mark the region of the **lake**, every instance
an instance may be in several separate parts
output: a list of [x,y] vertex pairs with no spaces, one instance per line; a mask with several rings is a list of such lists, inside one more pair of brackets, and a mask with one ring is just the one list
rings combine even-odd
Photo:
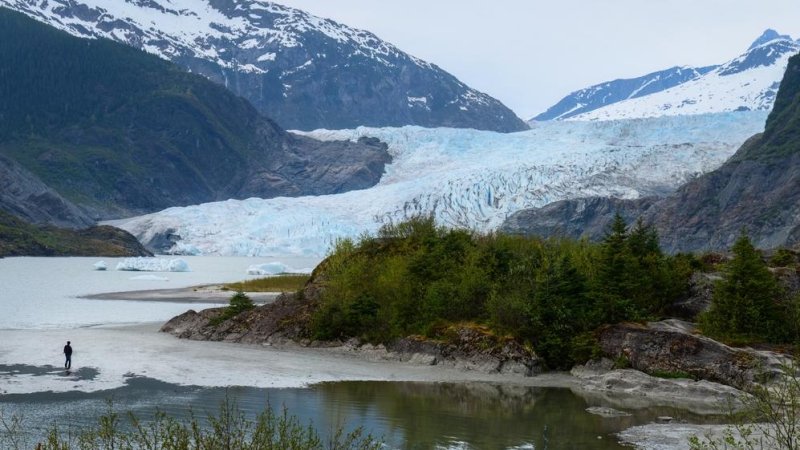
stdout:
[[[184,273],[157,273],[168,281],[134,279],[141,273],[114,271],[117,260],[106,258],[110,271],[98,272],[91,267],[100,258],[0,258],[0,411],[20,416],[34,433],[51,425],[82,426],[92,423],[106,410],[109,399],[120,411],[132,411],[145,420],[157,409],[185,417],[190,408],[200,415],[215,410],[227,398],[235,400],[248,414],[255,415],[269,403],[274,408],[285,407],[304,422],[312,421],[322,433],[339,426],[362,426],[374,435],[383,436],[391,449],[562,449],[583,448],[606,449],[630,448],[619,444],[613,434],[634,425],[651,423],[659,416],[672,416],[676,421],[703,422],[711,419],[677,409],[652,407],[627,410],[630,416],[606,418],[585,411],[589,406],[605,406],[604,401],[564,388],[532,386],[506,378],[442,368],[367,361],[315,349],[277,349],[226,343],[183,341],[157,332],[158,324],[189,309],[210,306],[157,302],[109,301],[81,299],[80,295],[133,290],[174,288],[245,279],[248,265],[279,261],[293,268],[313,267],[317,261],[306,258],[254,258],[184,257],[192,271]],[[63,373],[61,349],[66,340],[73,340],[75,366],[72,374]]]

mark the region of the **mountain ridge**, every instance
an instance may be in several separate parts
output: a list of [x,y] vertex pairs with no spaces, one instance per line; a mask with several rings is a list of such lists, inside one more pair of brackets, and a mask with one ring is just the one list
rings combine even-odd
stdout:
[[789,36],[780,34],[773,30],[767,30],[753,42],[746,52],[722,64],[698,67],[676,67],[651,73],[637,78],[619,79],[591,86],[571,93],[544,112],[531,119],[530,123],[549,120],[611,120],[627,118],[655,117],[665,115],[709,113],[742,110],[770,110],[789,57],[800,51],[800,41],[795,41]]
[[[234,198],[316,195],[369,187],[379,180],[390,157],[384,144],[367,138],[358,142],[323,142],[286,132],[272,121],[262,116],[245,100],[201,76],[185,72],[173,64],[133,48],[105,39],[85,41],[7,9],[0,8],[0,106],[0,152],[94,219],[116,218],[150,212],[173,206]],[[86,225],[81,217],[74,226]]]
[[409,124],[484,129],[505,132],[525,130],[526,124],[497,100],[468,86],[438,67],[407,54],[370,33],[271,2],[247,0],[122,0],[111,2],[100,0],[52,0],[32,2],[28,0],[0,0],[1,4],[81,37],[106,37],[150,52],[223,85],[247,99],[262,113],[289,129],[350,128],[358,126],[400,126]]
[[502,229],[507,232],[527,234],[533,232],[545,235],[583,236],[593,239],[602,238],[603,226],[617,210],[623,210],[628,217],[640,217],[658,230],[663,248],[670,252],[687,252],[728,250],[742,232],[747,233],[758,248],[800,245],[800,54],[790,58],[776,98],[774,108],[768,117],[764,132],[752,136],[720,167],[679,187],[675,193],[658,200],[630,200],[607,198],[577,199],[555,202],[543,208],[519,212],[507,220]]

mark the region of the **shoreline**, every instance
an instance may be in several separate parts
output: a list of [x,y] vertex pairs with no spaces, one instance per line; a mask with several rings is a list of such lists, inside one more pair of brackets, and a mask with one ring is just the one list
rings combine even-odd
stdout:
[[[210,284],[179,288],[111,292],[83,295],[77,298],[93,300],[126,301],[157,302],[216,305],[227,304],[234,291],[222,289],[223,284]],[[245,292],[256,305],[272,304],[283,292]]]
[[[221,345],[250,350],[278,352],[299,358],[310,357],[341,362],[363,363],[381,366],[378,370],[373,369],[368,377],[359,378],[347,373],[338,374],[330,373],[331,377],[301,385],[307,387],[317,383],[343,381],[411,381],[455,383],[472,382],[485,382],[537,387],[567,388],[584,398],[621,408],[637,409],[652,406],[670,406],[702,414],[718,414],[725,408],[725,400],[740,393],[737,389],[718,383],[680,379],[657,378],[632,369],[608,369],[577,367],[570,372],[546,372],[531,376],[491,373],[449,365],[431,365],[424,363],[399,360],[395,354],[370,346],[353,347],[344,343],[339,346],[313,347],[290,341],[255,344],[185,340],[159,331],[164,322],[101,326],[94,328],[161,336],[195,345]],[[214,305],[227,302],[232,291],[221,291],[219,283],[185,288],[133,291],[95,294],[83,297],[100,300],[125,300],[205,304]],[[281,293],[253,293],[252,299],[259,304],[272,303]],[[416,373],[404,379],[398,366]]]

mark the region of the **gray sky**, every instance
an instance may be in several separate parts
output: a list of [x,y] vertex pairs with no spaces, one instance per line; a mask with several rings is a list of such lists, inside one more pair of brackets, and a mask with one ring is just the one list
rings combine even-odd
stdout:
[[628,78],[677,65],[707,65],[721,63],[738,56],[768,27],[800,39],[800,0],[492,0],[275,0],[282,4],[299,8],[359,28],[368,30],[411,54],[438,65],[471,86],[496,97],[525,119],[543,111],[568,93],[590,85],[617,78]]

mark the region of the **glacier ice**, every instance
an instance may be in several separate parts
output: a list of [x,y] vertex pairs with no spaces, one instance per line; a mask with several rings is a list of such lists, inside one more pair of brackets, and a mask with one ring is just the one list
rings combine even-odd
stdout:
[[190,271],[188,263],[182,259],[167,259],[153,258],[138,257],[134,258],[127,258],[117,264],[116,271],[134,271],[157,272],[186,272]]
[[107,264],[103,261],[99,261],[93,265],[94,269],[98,271],[103,271],[107,270]]
[[247,275],[275,275],[285,273],[287,273],[289,270],[287,266],[279,262],[273,262],[264,264],[256,265],[251,265],[247,270]]
[[400,221],[415,215],[432,214],[440,224],[484,232],[496,229],[508,215],[521,209],[542,206],[554,201],[587,196],[608,196],[624,198],[666,194],[688,180],[721,165],[748,138],[763,129],[767,111],[738,112],[611,121],[572,121],[539,123],[531,130],[509,134],[461,129],[407,127],[399,128],[362,128],[336,131],[322,130],[305,133],[317,139],[357,139],[362,136],[374,136],[387,143],[393,158],[379,183],[372,188],[333,195],[287,198],[232,200],[185,207],[170,208],[154,214],[107,222],[130,232],[146,244],[167,232],[182,238],[169,252],[174,253],[249,256],[294,255],[323,256],[336,240],[375,232],[382,224]]

